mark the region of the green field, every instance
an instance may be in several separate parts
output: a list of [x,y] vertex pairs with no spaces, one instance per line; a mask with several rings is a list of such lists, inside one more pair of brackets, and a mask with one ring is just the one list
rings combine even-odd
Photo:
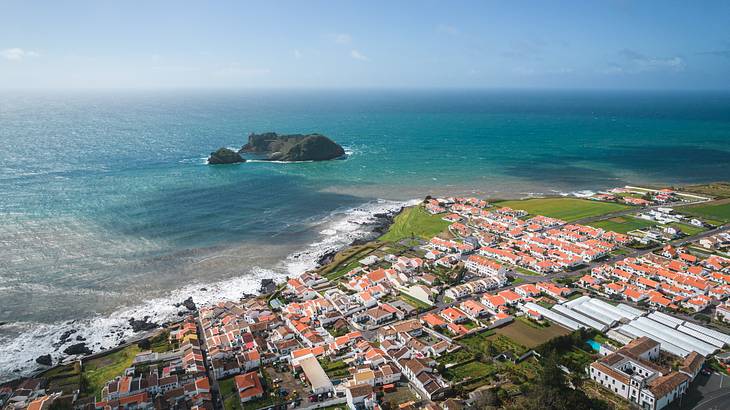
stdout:
[[587,224],[593,227],[624,234],[633,230],[650,227],[656,225],[656,222],[629,216],[621,216],[594,222]]
[[99,399],[100,393],[106,382],[115,378],[123,374],[125,369],[131,366],[133,359],[140,350],[135,343],[116,352],[84,362],[82,376],[85,381],[85,392]]
[[241,404],[240,399],[236,391],[235,382],[233,377],[230,378],[217,381],[218,382],[220,393],[224,403],[224,410],[241,410]]
[[680,191],[691,193],[695,193],[703,195],[707,195],[712,197],[721,198],[730,198],[730,182],[719,182],[715,183],[692,185],[685,186],[680,188]]
[[724,200],[680,208],[682,213],[697,216],[703,218],[707,218],[724,222],[725,223],[730,222],[730,199],[726,199]]
[[508,325],[497,328],[496,333],[507,337],[517,343],[529,348],[533,348],[555,337],[565,335],[570,333],[570,331],[556,324],[546,327],[539,327],[531,326],[521,321],[514,321]]
[[495,203],[495,206],[503,206],[527,211],[531,215],[542,215],[561,219],[570,222],[589,217],[593,217],[629,209],[629,207],[621,204],[580,199],[570,198],[537,198],[523,200],[503,201]]
[[476,361],[472,361],[467,363],[462,364],[448,368],[445,373],[445,377],[452,382],[456,382],[475,377],[483,376],[495,372],[495,366]]
[[421,205],[404,209],[400,214],[396,216],[394,222],[386,233],[378,239],[381,241],[388,242],[397,242],[403,239],[412,237],[413,236],[428,240],[437,235],[447,230],[450,223],[441,219],[443,215],[430,215]]
[[693,225],[682,223],[670,223],[669,225],[671,226],[679,229],[684,233],[691,236],[695,235],[702,232],[706,231],[706,229],[702,227],[698,227]]

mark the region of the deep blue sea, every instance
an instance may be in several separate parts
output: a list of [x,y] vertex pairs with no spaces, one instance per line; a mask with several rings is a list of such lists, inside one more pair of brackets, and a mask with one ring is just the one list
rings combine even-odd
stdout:
[[[0,327],[0,379],[16,369],[32,369],[32,359],[45,352],[57,352],[51,345],[63,330],[77,329],[95,349],[115,344],[129,335],[125,320],[147,314],[159,321],[176,316],[173,304],[191,295],[201,303],[256,290],[260,278],[294,274],[311,266],[322,250],[339,247],[367,234],[371,214],[428,194],[473,193],[490,197],[517,197],[531,194],[594,190],[632,183],[672,184],[730,180],[730,94],[689,92],[489,91],[256,91],[2,92],[0,102],[0,322],[8,322]],[[226,166],[206,166],[206,155],[221,146],[241,147],[250,131],[288,133],[321,132],[347,147],[347,160],[287,164],[256,162]]]

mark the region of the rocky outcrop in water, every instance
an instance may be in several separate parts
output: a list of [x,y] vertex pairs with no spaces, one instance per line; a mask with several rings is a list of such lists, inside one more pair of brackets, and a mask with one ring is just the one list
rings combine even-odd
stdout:
[[191,296],[187,298],[187,299],[180,303],[175,305],[175,306],[180,307],[178,306],[183,306],[189,310],[190,311],[194,311],[197,309],[196,305],[193,301],[193,300],[192,296]]
[[87,355],[92,353],[92,352],[86,345],[86,343],[82,342],[81,343],[77,343],[70,346],[66,348],[63,352],[68,355]]
[[268,294],[272,293],[276,291],[276,284],[273,279],[266,278],[261,280],[259,292],[262,294]]
[[155,323],[148,321],[149,317],[148,315],[141,320],[136,319],[132,318],[129,319],[129,323],[132,328],[134,332],[138,332],[151,330],[160,326]]
[[245,162],[245,159],[241,157],[239,153],[227,148],[221,148],[216,151],[210,154],[208,160],[208,164],[214,165],[221,164],[229,164],[240,163]]
[[53,362],[52,363],[52,358],[50,354],[45,354],[35,359],[36,363],[37,363],[44,366],[52,366]]
[[345,156],[345,151],[341,146],[324,135],[318,134],[305,134],[279,135],[274,132],[259,134],[250,134],[248,138],[248,143],[242,147],[239,153],[245,153],[268,154],[267,159],[274,161],[318,161],[329,160],[339,158]]

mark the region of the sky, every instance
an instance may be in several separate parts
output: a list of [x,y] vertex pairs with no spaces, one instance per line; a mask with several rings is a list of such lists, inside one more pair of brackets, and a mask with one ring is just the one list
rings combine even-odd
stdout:
[[584,89],[730,89],[730,1],[631,1],[627,0],[565,1],[346,1],[133,1],[72,1],[0,0],[0,89],[31,88],[531,88]]

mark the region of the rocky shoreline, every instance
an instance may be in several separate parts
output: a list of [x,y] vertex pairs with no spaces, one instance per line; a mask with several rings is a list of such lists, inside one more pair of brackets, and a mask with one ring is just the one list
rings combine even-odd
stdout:
[[[48,353],[37,357],[34,361],[40,366],[34,374],[45,372],[73,358],[81,358],[86,359],[100,357],[132,344],[139,343],[157,336],[159,332],[168,327],[175,322],[156,323],[149,320],[149,315],[141,318],[129,318],[128,323],[135,334],[146,333],[146,335],[130,340],[123,340],[114,348],[99,351],[95,353],[87,346],[83,337],[78,335],[74,336],[79,330],[71,329],[63,333],[53,345],[57,352],[62,346],[74,341],[61,352],[66,356],[54,363],[52,355]],[[405,209],[405,205],[395,211],[389,212],[380,212],[372,215],[376,219],[372,222],[361,223],[371,227],[371,233],[367,238],[354,240],[339,249],[332,249],[319,256],[316,262],[316,269],[320,268],[332,262],[337,254],[353,246],[361,245],[379,237],[387,231],[394,221],[395,217]],[[275,293],[277,286],[275,280],[268,278],[263,278],[260,282],[259,294],[241,294],[242,298],[271,295]],[[197,312],[198,307],[195,303],[191,295],[184,300],[173,305],[181,309],[177,314],[180,317]],[[22,377],[2,384],[9,384],[14,383],[26,378]],[[113,333],[107,336],[113,337],[117,335]]]

